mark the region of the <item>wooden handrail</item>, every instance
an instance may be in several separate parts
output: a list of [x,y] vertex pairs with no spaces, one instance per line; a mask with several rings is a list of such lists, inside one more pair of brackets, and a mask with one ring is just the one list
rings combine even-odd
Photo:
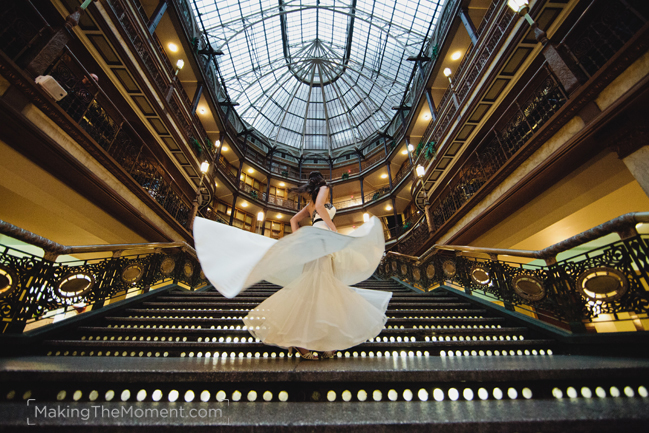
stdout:
[[150,250],[174,248],[180,248],[195,257],[196,255],[195,249],[185,242],[164,242],[121,244],[92,245],[76,246],[66,246],[53,241],[16,226],[10,223],[0,220],[0,233],[43,249],[45,253],[44,258],[53,261],[60,255],[67,254],[94,253],[99,252],[113,252],[114,257],[120,255],[122,251],[133,250]]
[[435,254],[441,251],[467,252],[476,254],[503,255],[526,258],[541,259],[547,262],[553,262],[558,254],[599,238],[612,233],[618,233],[622,238],[626,238],[636,234],[634,226],[638,223],[649,223],[649,212],[638,212],[625,214],[541,250],[529,250],[507,249],[475,247],[469,246],[447,245],[436,244],[429,248],[424,254],[419,257],[393,252],[388,252],[387,254],[396,256],[418,262],[423,262],[431,255]]

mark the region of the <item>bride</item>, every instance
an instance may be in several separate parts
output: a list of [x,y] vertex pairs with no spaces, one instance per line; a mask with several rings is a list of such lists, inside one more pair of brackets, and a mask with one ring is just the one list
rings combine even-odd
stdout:
[[[250,312],[243,320],[249,332],[264,343],[285,348],[296,348],[304,359],[317,359],[311,351],[319,352],[321,358],[330,358],[336,351],[352,347],[378,335],[386,322],[385,312],[392,293],[348,287],[370,277],[378,266],[384,251],[384,239],[381,225],[376,216],[348,235],[338,234],[333,221],[336,210],[327,203],[330,190],[321,174],[317,171],[311,173],[307,184],[296,190],[307,195],[311,201],[291,219],[292,234],[276,240],[202,218],[196,218],[194,225],[194,236],[196,251],[205,275],[219,292],[230,298],[259,281],[265,280],[284,287]],[[298,223],[309,215],[313,226],[300,228]]]

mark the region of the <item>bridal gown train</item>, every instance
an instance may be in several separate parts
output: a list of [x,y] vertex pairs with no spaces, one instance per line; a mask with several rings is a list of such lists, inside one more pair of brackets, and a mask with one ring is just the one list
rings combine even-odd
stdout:
[[[317,351],[341,350],[354,346],[378,335],[383,328],[387,319],[385,313],[392,293],[348,287],[370,277],[378,266],[384,251],[384,237],[380,221],[373,216],[369,221],[347,236],[330,231],[322,219],[310,227],[304,227],[292,234],[276,240],[202,218],[196,218],[194,225],[194,236],[196,251],[205,275],[220,293],[231,298],[257,282],[265,280],[284,287],[251,311],[243,320],[250,334],[267,344],[286,348],[294,346]],[[334,208],[328,211],[333,219]]]

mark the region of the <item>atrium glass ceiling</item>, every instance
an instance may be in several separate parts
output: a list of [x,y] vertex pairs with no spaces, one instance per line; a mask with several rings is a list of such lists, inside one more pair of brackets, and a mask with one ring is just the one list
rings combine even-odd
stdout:
[[271,141],[285,144],[303,150],[334,150],[344,146],[356,145],[378,130],[383,129],[396,113],[391,107],[400,105],[415,63],[405,59],[410,56],[418,56],[428,31],[431,36],[444,0],[209,0],[192,0],[195,12],[199,14],[213,48],[222,50],[225,54],[217,59],[231,99],[239,103],[236,109],[242,119],[266,136]]

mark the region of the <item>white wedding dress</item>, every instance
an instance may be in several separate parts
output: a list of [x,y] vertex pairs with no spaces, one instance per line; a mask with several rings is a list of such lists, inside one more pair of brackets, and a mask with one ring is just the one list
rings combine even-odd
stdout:
[[[344,235],[330,231],[321,219],[311,227],[304,227],[280,240],[276,240],[202,218],[196,218],[194,225],[194,236],[196,251],[204,273],[217,290],[229,299],[257,282],[264,280],[284,287],[250,311],[243,321],[251,334],[265,343],[286,348],[294,346],[317,351],[343,350],[361,343],[379,334],[387,321],[385,313],[392,293],[347,287],[370,277],[378,266],[384,252],[384,237],[380,221],[374,217],[350,234]],[[335,207],[329,210],[332,220],[335,213]]]

